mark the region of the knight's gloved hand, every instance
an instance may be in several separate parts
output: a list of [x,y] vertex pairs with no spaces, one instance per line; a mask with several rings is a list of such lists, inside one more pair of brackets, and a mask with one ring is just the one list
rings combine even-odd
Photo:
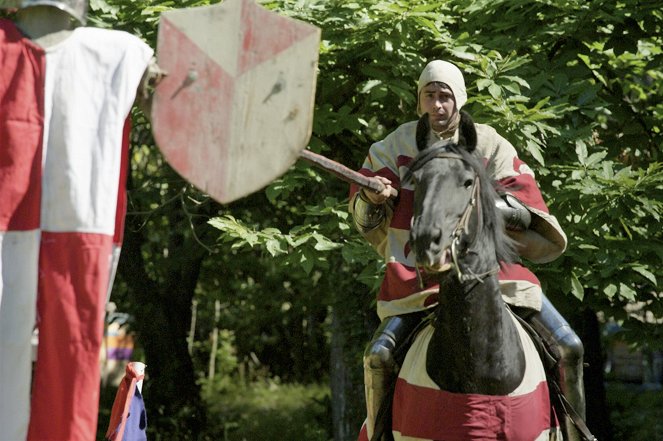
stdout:
[[507,194],[496,200],[496,206],[502,214],[505,224],[506,230],[523,231],[529,228],[531,221],[531,214],[524,204],[523,204],[514,197],[508,194]]

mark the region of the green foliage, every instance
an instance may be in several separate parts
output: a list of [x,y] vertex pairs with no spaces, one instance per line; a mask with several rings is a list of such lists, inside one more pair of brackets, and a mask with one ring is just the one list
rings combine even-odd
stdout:
[[[237,352],[235,344],[235,335],[234,331],[226,329],[220,329],[218,335],[218,344],[214,361],[215,371],[199,372],[199,382],[202,386],[202,390],[210,397],[222,393],[227,393],[237,381],[237,373],[240,365],[237,356]],[[195,350],[211,357],[212,351],[209,339],[195,342]]]
[[209,439],[226,441],[263,440],[291,440],[328,441],[332,439],[329,423],[329,390],[326,386],[316,385],[303,386],[295,384],[283,385],[273,382],[255,384],[251,387],[237,386],[221,394],[217,393],[206,396],[212,423],[208,427]]
[[615,384],[608,384],[607,393],[608,404],[611,410],[610,418],[613,423],[613,440],[646,441],[659,439],[663,430],[663,395],[660,390],[644,390],[640,387],[631,385]]
[[325,252],[340,248],[342,244],[334,243],[328,238],[317,232],[317,228],[306,225],[293,228],[289,234],[282,234],[278,229],[268,228],[258,231],[253,230],[231,216],[227,215],[221,218],[215,218],[210,221],[211,225],[223,231],[222,240],[233,243],[231,248],[240,248],[244,245],[262,247],[268,252],[271,257],[286,255],[281,262],[286,266],[294,266],[298,269],[302,268],[309,275],[315,266],[325,269],[329,267]]
[[[579,160],[585,170],[569,167],[557,167],[560,177],[567,178],[568,188],[576,193],[558,198],[558,206],[570,212],[567,222],[575,224],[570,240],[581,245],[568,251],[566,259],[574,259],[574,275],[583,282],[572,288],[574,295],[582,300],[584,288],[589,288],[602,293],[620,308],[626,303],[647,298],[646,292],[654,293],[658,283],[655,273],[659,269],[653,263],[663,258],[663,250],[656,240],[657,234],[649,228],[660,221],[663,205],[660,191],[663,187],[663,177],[660,164],[655,163],[646,169],[634,170],[630,167],[624,167],[603,159],[605,152],[599,152],[588,158],[585,153],[580,153]],[[607,278],[612,274],[619,274],[619,279]],[[639,296],[635,289],[641,291]],[[559,185],[561,181],[552,183]]]
[[[660,163],[663,57],[660,32],[663,15],[651,1],[634,8],[632,2],[617,3],[566,1],[551,3],[519,0],[487,1],[419,1],[401,2],[368,0],[351,2],[319,1],[269,1],[265,6],[318,25],[323,29],[313,137],[309,147],[358,168],[369,145],[404,121],[415,117],[415,83],[421,67],[432,57],[454,60],[465,72],[469,98],[467,109],[479,120],[491,124],[504,134],[536,171],[545,197],[569,237],[569,249],[562,259],[544,266],[534,266],[547,292],[555,296],[571,296],[635,329],[642,325],[631,320],[622,308],[629,302],[642,302],[657,318],[662,314],[658,283],[662,276],[660,263],[662,246],[660,223],[663,172]],[[301,193],[306,181],[320,183],[325,178],[297,166],[272,187],[271,201],[278,204],[297,203],[290,198]],[[347,246],[332,228],[317,231],[330,237],[330,242]],[[335,218],[344,235],[348,221]],[[311,266],[310,246],[305,246],[309,257],[298,261]],[[375,277],[367,282],[375,287]]]

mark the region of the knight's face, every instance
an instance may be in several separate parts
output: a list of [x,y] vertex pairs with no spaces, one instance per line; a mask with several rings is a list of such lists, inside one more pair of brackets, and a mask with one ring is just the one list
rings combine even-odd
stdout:
[[457,112],[454,96],[452,91],[446,84],[438,82],[431,82],[422,89],[419,96],[421,113],[428,113],[431,127],[434,131],[439,132],[446,130]]

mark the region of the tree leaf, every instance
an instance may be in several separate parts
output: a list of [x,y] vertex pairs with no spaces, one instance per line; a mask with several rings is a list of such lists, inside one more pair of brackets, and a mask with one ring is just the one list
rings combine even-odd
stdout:
[[584,288],[582,284],[577,277],[575,273],[572,273],[571,277],[572,287],[572,294],[578,299],[582,301],[584,298]]
[[620,283],[619,288],[619,293],[620,297],[630,301],[634,301],[637,295],[636,291],[631,288],[623,283]]
[[655,286],[657,286],[657,281],[656,276],[645,267],[643,266],[636,266],[631,269],[640,274],[648,280]]

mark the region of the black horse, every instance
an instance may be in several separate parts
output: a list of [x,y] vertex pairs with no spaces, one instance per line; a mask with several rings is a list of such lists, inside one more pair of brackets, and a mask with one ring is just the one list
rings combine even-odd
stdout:
[[439,302],[430,325],[420,332],[407,354],[397,381],[393,405],[393,435],[396,440],[543,440],[556,439],[557,431],[549,429],[555,425],[551,411],[544,369],[531,341],[502,299],[497,276],[501,263],[516,259],[514,244],[505,233],[503,222],[494,205],[498,196],[484,161],[476,151],[477,134],[473,121],[467,113],[462,112],[458,140],[429,142],[428,116],[421,117],[417,130],[417,142],[420,152],[410,165],[409,179],[415,179],[414,214],[409,241],[419,267],[427,274],[435,273],[440,283]]

